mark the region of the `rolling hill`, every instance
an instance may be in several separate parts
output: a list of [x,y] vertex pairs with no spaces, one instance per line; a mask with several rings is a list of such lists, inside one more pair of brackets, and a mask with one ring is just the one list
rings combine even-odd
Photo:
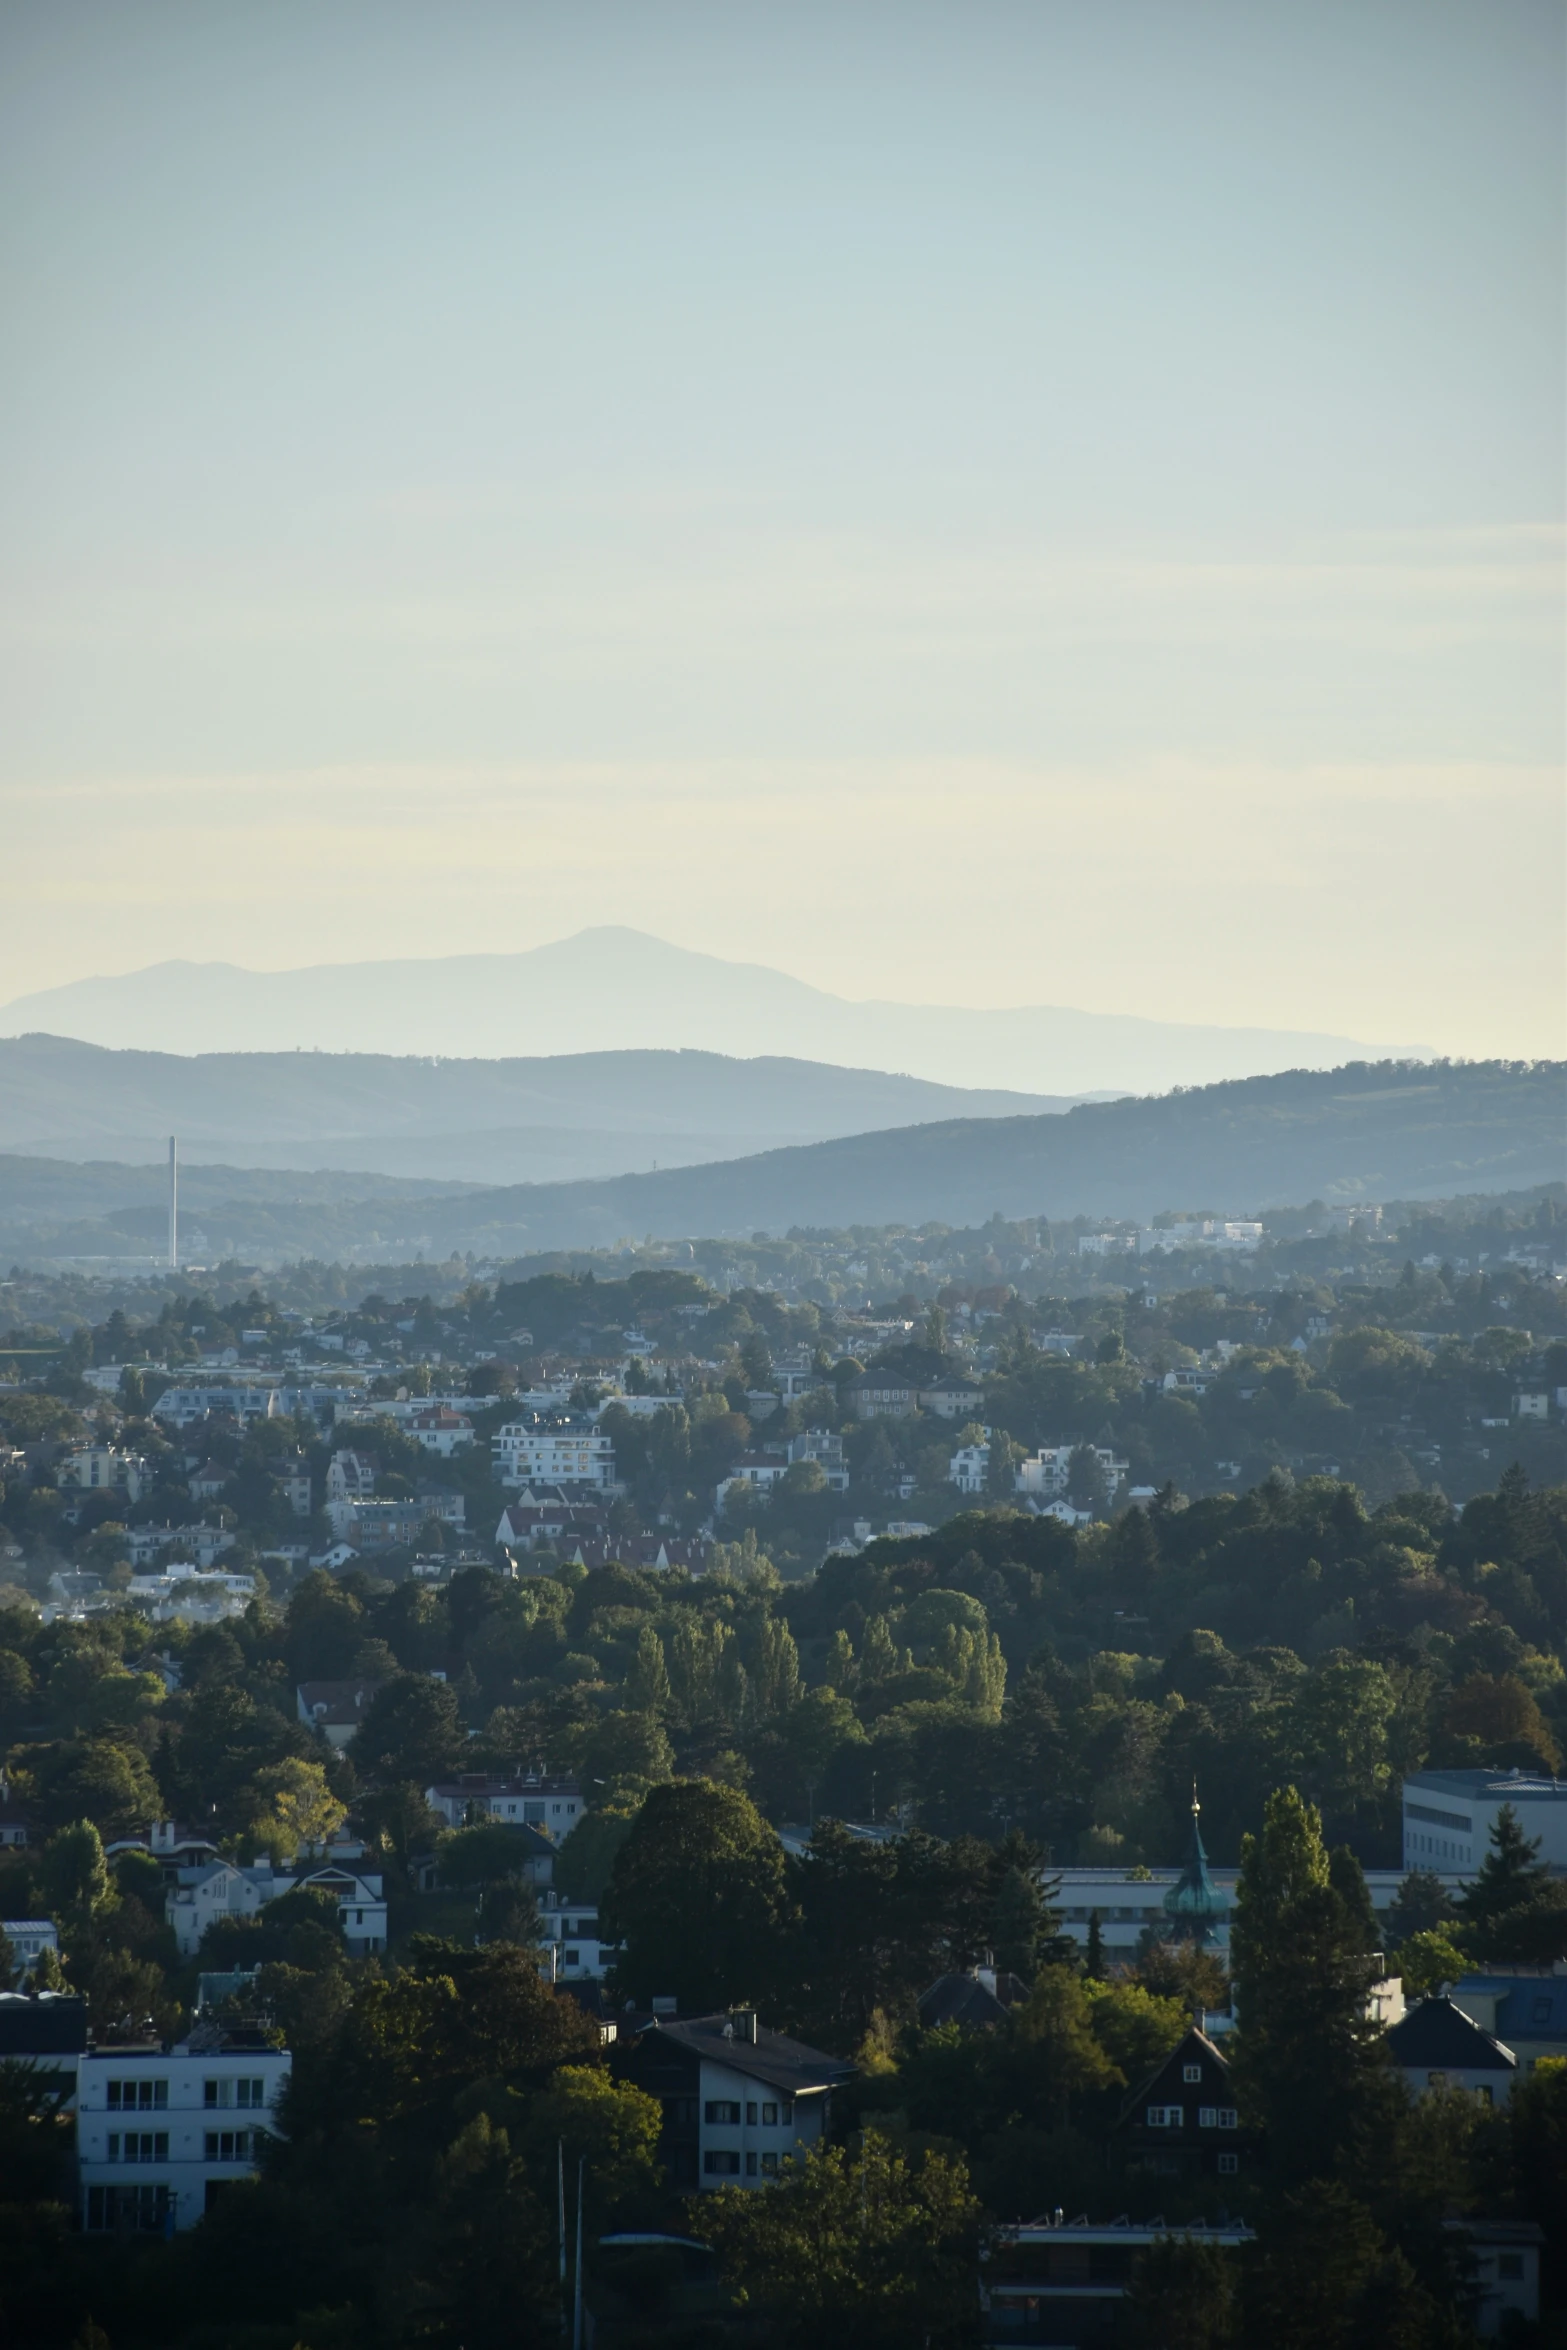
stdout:
[[[982,1221],[989,1213],[1149,1217],[1168,1207],[1238,1212],[1289,1202],[1432,1198],[1557,1182],[1567,1160],[1567,1064],[1354,1064],[1329,1072],[1296,1071],[1157,1097],[1081,1105],[1063,1115],[949,1120],[606,1181],[467,1188],[365,1182],[357,1199],[350,1179],[198,1170],[200,1223],[212,1255],[360,1257],[470,1250],[490,1257],[610,1243],[627,1234],[674,1238],[857,1224]],[[69,1170],[96,1186],[97,1216],[49,1211],[48,1170],[37,1162],[0,1159],[0,1252],[22,1258],[97,1252],[157,1245],[160,1194],[154,1169]]]
[[305,1052],[182,1055],[105,1048],[55,1036],[31,1034],[0,1042],[0,1150],[71,1159],[157,1160],[177,1132],[184,1162],[284,1168],[312,1167],[505,1184],[619,1174],[632,1167],[677,1166],[931,1120],[1065,1111],[1074,1098],[936,1085],[920,1079],[774,1057],[740,1061],[712,1053],[633,1051],[486,1060]]

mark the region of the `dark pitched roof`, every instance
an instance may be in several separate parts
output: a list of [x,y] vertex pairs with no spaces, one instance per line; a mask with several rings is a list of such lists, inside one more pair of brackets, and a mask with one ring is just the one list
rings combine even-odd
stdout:
[[796,2095],[837,2085],[853,2077],[856,2067],[757,2023],[755,2041],[725,2034],[734,2021],[728,2013],[721,2012],[693,2019],[657,2018],[638,2033],[638,2045],[645,2045],[653,2035],[700,2058],[725,2065],[786,2095]]
[[1412,2069],[1511,2071],[1518,2062],[1512,2051],[1473,2022],[1449,1997],[1439,1996],[1421,2001],[1387,2032],[1387,2042],[1397,2064]]
[[1194,2024],[1178,2043],[1141,2082],[1130,2090],[1123,2102],[1119,2119],[1125,2121],[1148,2100],[1160,2082],[1175,2068],[1196,2061],[1203,2061],[1215,2067],[1222,2080],[1228,2081],[1229,2061],[1217,2044]]
[[1008,2008],[1024,1996],[1024,1987],[1017,1977],[1003,1972],[996,1976],[994,1992],[973,1973],[953,1973],[940,1977],[918,1999],[919,2022],[927,2029],[951,2023],[964,2028],[983,2028],[1003,2021]]

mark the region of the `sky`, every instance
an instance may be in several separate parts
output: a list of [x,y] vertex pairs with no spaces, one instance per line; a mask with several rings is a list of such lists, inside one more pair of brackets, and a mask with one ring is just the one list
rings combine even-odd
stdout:
[[1567,1051],[1563,820],[1564,12],[1535,0],[1317,0],[1307,9],[1225,0],[792,0],[769,6],[380,0],[9,0],[0,19],[0,997],[178,955],[265,967],[529,946],[605,921],[780,968],[846,995],[1310,1027],[1476,1055]]

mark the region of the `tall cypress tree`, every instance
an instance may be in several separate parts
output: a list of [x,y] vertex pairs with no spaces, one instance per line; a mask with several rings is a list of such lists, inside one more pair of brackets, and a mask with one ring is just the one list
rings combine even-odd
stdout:
[[1261,1835],[1244,1839],[1231,1948],[1238,2014],[1234,2064],[1237,2091],[1248,2122],[1266,2131],[1273,2174],[1285,2185],[1333,2175],[1379,2120],[1392,2117],[1398,2090],[1378,2029],[1367,2017],[1368,1964],[1363,1913],[1333,1883],[1317,1810],[1289,1786],[1269,1796]]

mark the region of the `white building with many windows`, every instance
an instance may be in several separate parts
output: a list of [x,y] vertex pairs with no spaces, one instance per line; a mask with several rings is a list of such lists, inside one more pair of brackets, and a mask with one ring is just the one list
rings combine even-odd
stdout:
[[1510,1806],[1525,1837],[1539,1842],[1539,1860],[1558,1870],[1567,1870],[1567,1781],[1523,1770],[1471,1769],[1425,1770],[1411,1774],[1403,1783],[1403,1846],[1405,1867],[1470,1875],[1479,1871],[1490,1848],[1491,1832],[1504,1806]]
[[164,2231],[192,2226],[208,2212],[224,2187],[256,2169],[258,2142],[275,2131],[274,2108],[293,2061],[288,2050],[219,2044],[207,2049],[183,2043],[167,2050],[145,2047],[89,2049],[78,2058],[77,2137],[82,2223],[90,2232]]
[[497,1480],[504,1486],[586,1486],[607,1491],[615,1482],[615,1463],[612,1439],[589,1424],[543,1425],[519,1421],[504,1425],[492,1440]]

